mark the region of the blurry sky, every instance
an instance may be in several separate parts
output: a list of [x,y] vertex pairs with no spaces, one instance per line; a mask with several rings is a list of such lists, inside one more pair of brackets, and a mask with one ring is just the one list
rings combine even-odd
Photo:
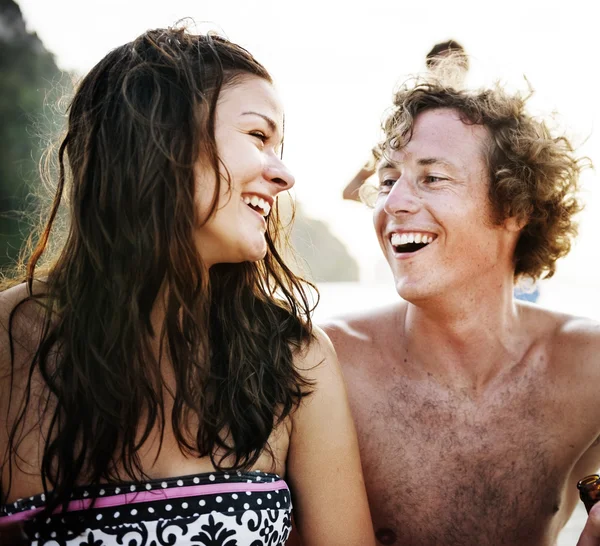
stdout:
[[[404,75],[424,69],[424,56],[434,43],[451,37],[461,42],[472,57],[471,85],[500,78],[516,87],[524,88],[523,74],[537,91],[533,107],[542,111],[558,110],[560,122],[579,143],[589,138],[582,149],[600,166],[600,113],[599,101],[600,65],[598,61],[599,3],[595,0],[507,0],[494,2],[463,0],[402,1],[370,0],[360,2],[261,0],[170,0],[159,2],[145,0],[18,0],[30,30],[37,32],[62,68],[86,72],[111,48],[128,41],[148,28],[167,26],[186,16],[194,19],[198,30],[217,28],[234,41],[246,47],[270,70],[282,96],[286,111],[286,142],[284,159],[296,176],[295,195],[309,215],[325,220],[360,263],[363,281],[385,277],[371,225],[371,212],[362,205],[341,200],[341,189],[368,157],[369,150],[378,139],[381,114],[390,103],[393,87]],[[600,176],[592,171],[585,176],[587,210],[583,216],[582,234],[572,256],[560,266],[558,278],[569,279],[582,275],[591,280],[600,294],[600,280],[596,281],[600,255],[596,234],[600,233]]]

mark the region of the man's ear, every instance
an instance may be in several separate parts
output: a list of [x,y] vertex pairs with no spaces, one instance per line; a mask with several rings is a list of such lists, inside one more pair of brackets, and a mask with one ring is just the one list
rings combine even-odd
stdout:
[[517,216],[511,216],[504,220],[503,224],[505,228],[510,232],[519,232],[526,226],[528,222],[528,218],[524,217],[520,218]]

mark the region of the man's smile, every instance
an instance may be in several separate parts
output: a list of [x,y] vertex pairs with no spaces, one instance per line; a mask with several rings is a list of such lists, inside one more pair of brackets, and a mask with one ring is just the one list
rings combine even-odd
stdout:
[[403,254],[414,253],[424,248],[434,241],[437,237],[437,235],[427,232],[413,231],[399,233],[399,232],[390,233],[389,240],[396,254]]

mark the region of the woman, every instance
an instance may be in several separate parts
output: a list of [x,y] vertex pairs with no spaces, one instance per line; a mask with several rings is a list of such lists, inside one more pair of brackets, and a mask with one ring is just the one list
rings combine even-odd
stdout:
[[[49,218],[27,267],[26,281],[1,292],[0,413],[8,426],[1,429],[2,464],[0,530],[19,525],[34,544],[168,544],[283,545],[290,531],[291,497],[294,504],[296,525],[305,545],[374,545],[353,425],[336,356],[324,334],[312,328],[303,284],[283,263],[275,247],[280,227],[276,213],[276,197],[295,183],[280,158],[284,115],[268,73],[247,51],[221,38],[172,29],[151,31],[108,54],[82,81],[71,104],[66,137],[60,146],[58,187]],[[68,236],[57,258],[42,272],[37,265],[48,246],[61,201],[66,201],[70,217]]]

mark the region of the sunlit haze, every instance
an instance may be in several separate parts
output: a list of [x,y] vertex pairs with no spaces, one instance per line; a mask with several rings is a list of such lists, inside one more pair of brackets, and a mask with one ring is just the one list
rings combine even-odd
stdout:
[[[593,160],[600,165],[598,86],[600,79],[600,65],[597,60],[598,4],[588,0],[562,1],[447,1],[411,2],[376,0],[358,3],[308,0],[301,2],[230,0],[148,2],[144,1],[18,0],[30,31],[36,31],[61,68],[85,73],[108,51],[152,27],[168,26],[187,16],[196,22],[197,30],[217,29],[249,50],[271,71],[286,108],[285,161],[297,177],[294,193],[308,215],[325,221],[360,264],[361,278],[366,284],[389,279],[372,230],[371,212],[361,204],[341,201],[341,190],[368,157],[369,150],[379,138],[379,123],[385,108],[390,105],[393,86],[407,74],[424,70],[424,56],[434,43],[450,38],[460,41],[472,58],[469,86],[500,78],[514,87],[525,88],[524,75],[537,91],[532,105],[538,111],[558,111],[558,121]],[[600,195],[598,174],[590,170],[584,177],[587,208],[582,217],[581,235],[570,257],[560,263],[557,277],[542,286],[542,302],[567,311],[600,317],[600,283],[597,279],[600,251],[595,235],[600,232]]]

